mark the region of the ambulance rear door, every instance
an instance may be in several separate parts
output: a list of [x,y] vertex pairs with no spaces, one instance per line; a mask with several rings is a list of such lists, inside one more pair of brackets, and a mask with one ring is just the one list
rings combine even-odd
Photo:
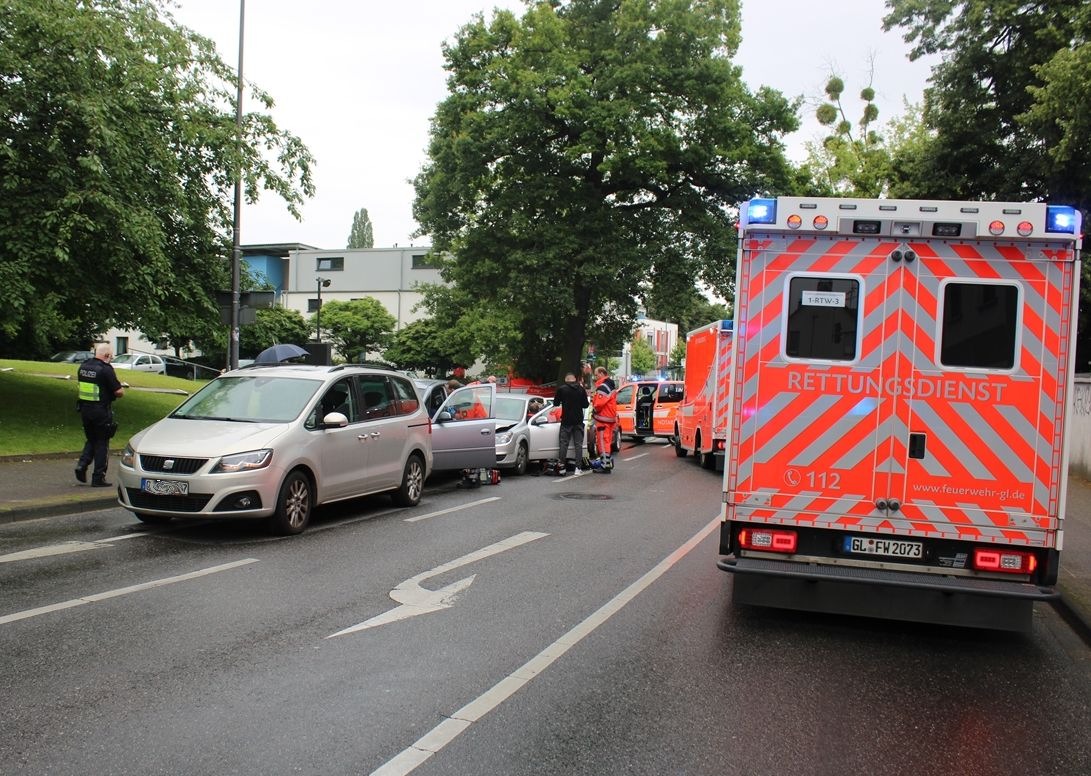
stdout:
[[890,447],[888,443],[891,406],[877,392],[890,365],[882,357],[883,344],[897,324],[897,306],[887,298],[889,241],[838,235],[794,234],[774,226],[753,226],[740,245],[729,451],[725,479],[728,519],[833,528],[855,526],[875,517],[875,501],[889,490]]
[[[1045,547],[1055,547],[1061,493],[1065,395],[1075,265],[1071,245],[1044,242],[1041,236],[1031,239],[908,240],[896,246],[892,285],[904,300],[898,337],[904,361],[898,367],[899,382],[888,386],[896,404],[891,484],[886,500],[890,516],[900,516],[921,533],[949,538]],[[1016,217],[1030,216],[1041,235],[1045,205],[1024,205]],[[974,230],[976,221],[967,220],[959,225],[963,233]],[[986,213],[983,222],[1002,223]],[[930,232],[935,226],[926,222],[923,231]]]

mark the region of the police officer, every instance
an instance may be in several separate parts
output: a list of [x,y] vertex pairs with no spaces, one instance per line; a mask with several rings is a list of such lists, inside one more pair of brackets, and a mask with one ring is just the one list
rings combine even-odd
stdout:
[[91,485],[95,487],[107,487],[112,484],[105,480],[108,462],[108,444],[116,429],[113,419],[112,402],[124,395],[124,390],[109,362],[113,359],[112,349],[108,343],[98,343],[95,348],[95,355],[81,364],[78,373],[78,395],[77,408],[81,415],[86,441],[74,473],[78,481],[86,482],[87,467],[93,462],[94,466]]

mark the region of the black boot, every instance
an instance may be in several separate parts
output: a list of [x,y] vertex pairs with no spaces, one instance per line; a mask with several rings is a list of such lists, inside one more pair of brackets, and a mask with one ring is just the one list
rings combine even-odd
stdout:
[[104,477],[102,478],[96,478],[92,480],[91,487],[111,487],[112,483],[108,482]]
[[86,477],[87,467],[85,466],[82,467],[78,466],[74,469],[75,478],[81,483],[87,483],[87,475]]

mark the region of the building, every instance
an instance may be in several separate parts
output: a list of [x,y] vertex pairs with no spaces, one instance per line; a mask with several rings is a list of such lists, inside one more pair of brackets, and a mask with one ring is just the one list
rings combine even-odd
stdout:
[[[439,271],[426,262],[430,247],[321,250],[303,243],[276,243],[241,246],[242,260],[259,284],[272,286],[278,306],[296,310],[306,317],[318,310],[319,298],[324,303],[334,300],[348,301],[368,297],[378,299],[397,321],[397,329],[425,315],[414,307],[424,298],[418,288],[421,283],[443,283]],[[173,355],[173,350],[164,342],[153,342],[137,330],[111,329],[103,337],[112,344],[117,355],[130,351]],[[319,278],[330,282],[319,290]]]
[[286,308],[296,310],[306,316],[314,313],[319,308],[319,299],[324,303],[335,300],[346,301],[368,297],[378,300],[397,321],[397,329],[427,315],[416,306],[423,298],[419,285],[443,283],[439,270],[428,262],[429,247],[412,247],[331,250],[301,249],[290,251],[285,264],[284,285],[274,287],[278,293],[278,302]]

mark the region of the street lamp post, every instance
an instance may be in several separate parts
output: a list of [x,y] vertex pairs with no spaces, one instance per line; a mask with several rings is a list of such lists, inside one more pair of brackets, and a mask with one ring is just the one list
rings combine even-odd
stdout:
[[236,121],[236,150],[237,156],[234,172],[233,237],[231,267],[231,300],[230,327],[228,349],[228,366],[231,370],[238,368],[240,333],[241,268],[241,217],[242,195],[242,149],[243,57],[245,0],[240,0],[239,9],[239,44],[237,78]]
[[316,324],[316,342],[321,342],[321,320],[322,294],[322,288],[330,286],[331,280],[327,278],[316,277],[317,295]]

